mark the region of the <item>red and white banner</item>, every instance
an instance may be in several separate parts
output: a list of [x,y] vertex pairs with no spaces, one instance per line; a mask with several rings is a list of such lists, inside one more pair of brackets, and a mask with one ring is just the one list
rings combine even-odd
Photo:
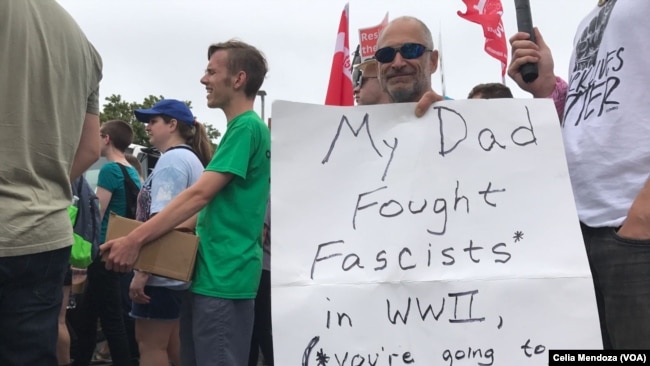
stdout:
[[461,17],[469,21],[482,25],[485,38],[485,48],[486,53],[500,61],[502,65],[502,78],[505,74],[508,57],[505,33],[502,21],[503,8],[500,0],[461,0],[466,4],[467,10],[464,14],[460,10],[456,13]]
[[384,18],[381,23],[377,25],[372,27],[364,28],[359,29],[360,51],[361,61],[364,61],[374,56],[377,49],[377,42],[379,35],[383,29],[388,23],[388,14],[387,12]]
[[349,6],[346,4],[341,16],[335,50],[325,103],[327,105],[351,106],[354,104],[353,93],[353,86],[351,72],[351,64],[349,46],[349,32],[348,28],[349,18]]

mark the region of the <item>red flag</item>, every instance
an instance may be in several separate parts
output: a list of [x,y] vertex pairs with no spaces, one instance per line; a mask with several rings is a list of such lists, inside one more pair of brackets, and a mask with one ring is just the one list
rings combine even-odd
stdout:
[[485,48],[486,53],[500,61],[502,65],[502,77],[505,75],[508,56],[504,29],[501,17],[503,13],[502,5],[500,0],[463,0],[468,10],[464,13],[458,10],[457,14],[461,17],[475,23],[481,24],[483,28],[485,39]]
[[327,105],[351,106],[354,104],[353,93],[353,86],[351,72],[351,65],[349,48],[348,15],[348,4],[346,4],[341,16],[335,50],[325,103]]

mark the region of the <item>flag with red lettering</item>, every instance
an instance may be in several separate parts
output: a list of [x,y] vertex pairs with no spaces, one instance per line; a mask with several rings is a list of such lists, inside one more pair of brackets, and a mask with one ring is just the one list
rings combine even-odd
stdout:
[[351,64],[349,48],[349,42],[348,21],[349,17],[348,8],[348,4],[346,4],[341,16],[336,44],[325,103],[327,105],[351,106],[354,104],[353,93],[353,87],[351,71]]
[[359,29],[360,47],[360,52],[361,60],[364,61],[374,56],[377,49],[377,42],[380,32],[385,28],[388,23],[388,14],[387,12],[384,18],[381,23],[377,25],[372,27],[364,28]]
[[461,17],[469,21],[482,25],[485,38],[485,48],[486,53],[500,61],[502,65],[502,78],[505,74],[508,57],[505,33],[502,21],[503,8],[500,0],[461,0],[466,4],[467,10],[464,14],[460,10],[456,13]]

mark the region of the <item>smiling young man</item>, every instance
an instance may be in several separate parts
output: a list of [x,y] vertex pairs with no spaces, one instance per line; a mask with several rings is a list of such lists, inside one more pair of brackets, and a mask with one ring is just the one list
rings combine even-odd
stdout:
[[404,16],[397,18],[390,22],[382,32],[378,40],[375,56],[379,66],[379,82],[395,103],[412,102],[417,102],[428,92],[432,92],[431,75],[437,70],[438,58],[438,51],[433,49],[433,43],[431,33],[427,26],[421,21],[413,17]]
[[262,268],[262,254],[261,237],[265,211],[270,189],[270,134],[268,128],[253,110],[254,100],[267,72],[267,63],[261,52],[254,47],[240,41],[230,41],[210,46],[208,50],[209,63],[201,82],[206,87],[208,107],[222,109],[227,117],[227,129],[213,158],[197,182],[180,194],[155,216],[125,237],[110,241],[101,247],[102,252],[109,252],[106,267],[124,271],[131,268],[142,246],[171,230],[199,211],[197,231],[200,241],[192,287],[183,302],[181,312],[181,357],[184,366],[201,365],[243,365],[247,364],[253,324],[254,302]]

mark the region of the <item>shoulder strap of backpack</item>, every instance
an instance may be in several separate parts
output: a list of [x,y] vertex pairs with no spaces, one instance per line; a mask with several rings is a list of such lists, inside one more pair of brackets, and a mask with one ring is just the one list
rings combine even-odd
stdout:
[[117,163],[116,163],[119,167],[122,172],[126,184],[126,180],[132,181],[131,177],[130,176],[127,171],[125,166],[121,164]]
[[124,179],[124,183],[125,193],[128,197],[129,191],[130,193],[129,187],[133,187],[133,189],[139,191],[138,185],[135,183],[128,172],[126,167],[121,164],[117,163],[116,163],[120,168],[122,172]]
[[137,195],[139,191],[138,186],[133,180],[128,173],[126,167],[121,164],[117,163],[119,166],[122,172],[124,180],[123,184],[126,201],[126,213],[125,217],[135,219],[137,214]]
[[204,167],[206,167],[205,166],[202,161],[200,156],[198,154],[194,149],[187,145],[177,145],[167,149],[167,152],[174,149],[185,149],[190,151],[194,153],[194,154]]

